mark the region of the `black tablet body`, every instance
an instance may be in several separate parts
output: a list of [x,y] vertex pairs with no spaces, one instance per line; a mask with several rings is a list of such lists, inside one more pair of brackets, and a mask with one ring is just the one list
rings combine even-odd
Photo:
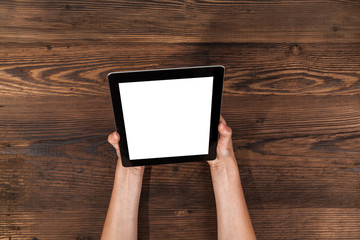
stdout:
[[216,158],[216,151],[218,136],[218,127],[220,115],[224,75],[224,66],[206,66],[202,67],[181,68],[122,72],[111,72],[108,77],[117,131],[120,135],[120,147],[122,162],[124,167],[160,164],[186,162],[212,160]]

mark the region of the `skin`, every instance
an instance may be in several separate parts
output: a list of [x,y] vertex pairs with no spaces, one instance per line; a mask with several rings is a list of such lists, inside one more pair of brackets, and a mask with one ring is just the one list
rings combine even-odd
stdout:
[[215,196],[217,214],[218,240],[240,239],[244,240],[251,239],[256,239],[246,204],[244,195],[241,183],[239,171],[233,148],[232,139],[232,129],[226,124],[225,120],[221,117],[218,129],[220,136],[218,142],[216,159],[212,161],[208,161],[210,168]]
[[[208,162],[210,168],[215,196],[217,213],[218,237],[219,240],[239,239],[244,240],[256,239],[246,204],[240,179],[239,171],[233,148],[232,139],[232,129],[227,125],[225,120],[221,116],[218,128],[219,136],[216,159]],[[102,240],[115,239],[137,240],[137,236],[138,210],[144,170],[144,166],[127,168],[122,166],[119,145],[120,136],[116,131],[108,136],[108,142],[115,148],[118,158],[113,189],[109,206],[101,238]]]

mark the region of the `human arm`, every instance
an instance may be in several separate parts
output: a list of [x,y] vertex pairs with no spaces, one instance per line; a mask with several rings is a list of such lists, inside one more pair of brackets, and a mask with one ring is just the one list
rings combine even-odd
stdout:
[[115,174],[115,178],[110,202],[101,238],[101,240],[115,239],[136,240],[137,238],[138,212],[141,189],[144,170],[144,167],[136,167],[126,168],[122,166],[119,145],[120,135],[116,132],[115,132],[108,136],[108,142],[115,148],[118,159]]
[[217,213],[218,237],[219,240],[233,240],[238,239],[245,240],[256,239],[246,204],[244,195],[241,183],[239,171],[233,148],[231,136],[232,136],[232,129],[226,124],[225,120],[221,117],[218,129],[220,136],[218,142],[216,159],[212,161],[208,161],[210,168],[215,197]]

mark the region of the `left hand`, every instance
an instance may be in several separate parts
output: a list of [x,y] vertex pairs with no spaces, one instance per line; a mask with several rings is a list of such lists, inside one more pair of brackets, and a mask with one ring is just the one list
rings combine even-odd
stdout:
[[142,178],[144,171],[145,167],[144,166],[130,167],[123,167],[121,157],[119,145],[120,137],[117,131],[114,131],[113,133],[108,136],[108,142],[115,148],[118,159],[117,162],[117,171],[124,172],[128,172],[133,174],[141,178]]

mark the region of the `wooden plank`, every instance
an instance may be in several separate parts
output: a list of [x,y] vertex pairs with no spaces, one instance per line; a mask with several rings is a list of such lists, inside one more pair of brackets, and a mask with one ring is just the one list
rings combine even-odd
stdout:
[[35,1],[12,1],[0,2],[0,21],[1,43],[13,42],[53,44],[53,43],[94,42],[108,43],[127,42],[169,42],[173,43],[216,42],[246,43],[251,42],[291,42],[306,43],[323,42],[358,43],[360,39],[360,15],[360,2],[348,0],[336,1],[327,0],[323,1],[259,1],[255,0],[245,1],[177,1],[92,1],[66,1],[54,2],[45,0]]
[[51,95],[72,96],[76,95],[101,96],[108,94],[108,87],[105,76],[112,71],[139,70],[158,68],[220,64],[226,67],[225,93],[235,95],[251,94],[262,95],[272,94],[277,95],[354,95],[360,92],[359,74],[360,62],[360,44],[194,44],[129,44],[107,45],[68,46],[63,44],[53,45],[50,50],[40,44],[8,44],[0,49],[0,83],[0,94],[11,95]]
[[[329,208],[303,208],[285,209],[257,209],[251,210],[251,214],[254,224],[262,226],[262,228],[256,231],[258,239],[347,239],[359,239],[359,209]],[[52,239],[57,240],[64,239],[98,239],[100,235],[100,229],[96,226],[96,232],[89,227],[85,228],[81,225],[87,221],[99,218],[99,214],[73,210],[70,212],[57,212],[57,220],[53,218],[55,212],[49,211],[44,211],[43,213],[33,214],[25,212],[23,216],[17,216],[12,226],[14,234],[10,235],[3,235],[5,240],[11,236],[11,239]],[[145,234],[144,229],[141,224],[139,230],[142,234],[138,237],[141,239],[163,239],[167,238],[176,239],[216,239],[216,226],[210,224],[214,221],[214,215],[208,214],[208,211],[201,211],[189,213],[175,217],[170,217],[176,211],[170,209],[166,211],[151,210],[148,215],[157,217],[150,224],[151,232]],[[20,225],[22,221],[31,223],[38,222],[43,224],[39,225],[33,224],[28,227]],[[76,218],[82,219],[78,222],[72,222]],[[171,218],[171,224],[162,224],[168,222]],[[63,225],[57,225],[61,219]],[[209,233],[203,230],[208,229]]]
[[[265,212],[264,209],[259,209],[251,212],[256,214],[251,214],[254,224],[259,223],[264,226],[257,234],[258,239],[358,239],[360,236],[359,230],[360,226],[360,212],[358,208],[354,209],[332,208],[299,208],[297,209],[267,209]],[[272,231],[272,229],[277,229],[277,231]]]

